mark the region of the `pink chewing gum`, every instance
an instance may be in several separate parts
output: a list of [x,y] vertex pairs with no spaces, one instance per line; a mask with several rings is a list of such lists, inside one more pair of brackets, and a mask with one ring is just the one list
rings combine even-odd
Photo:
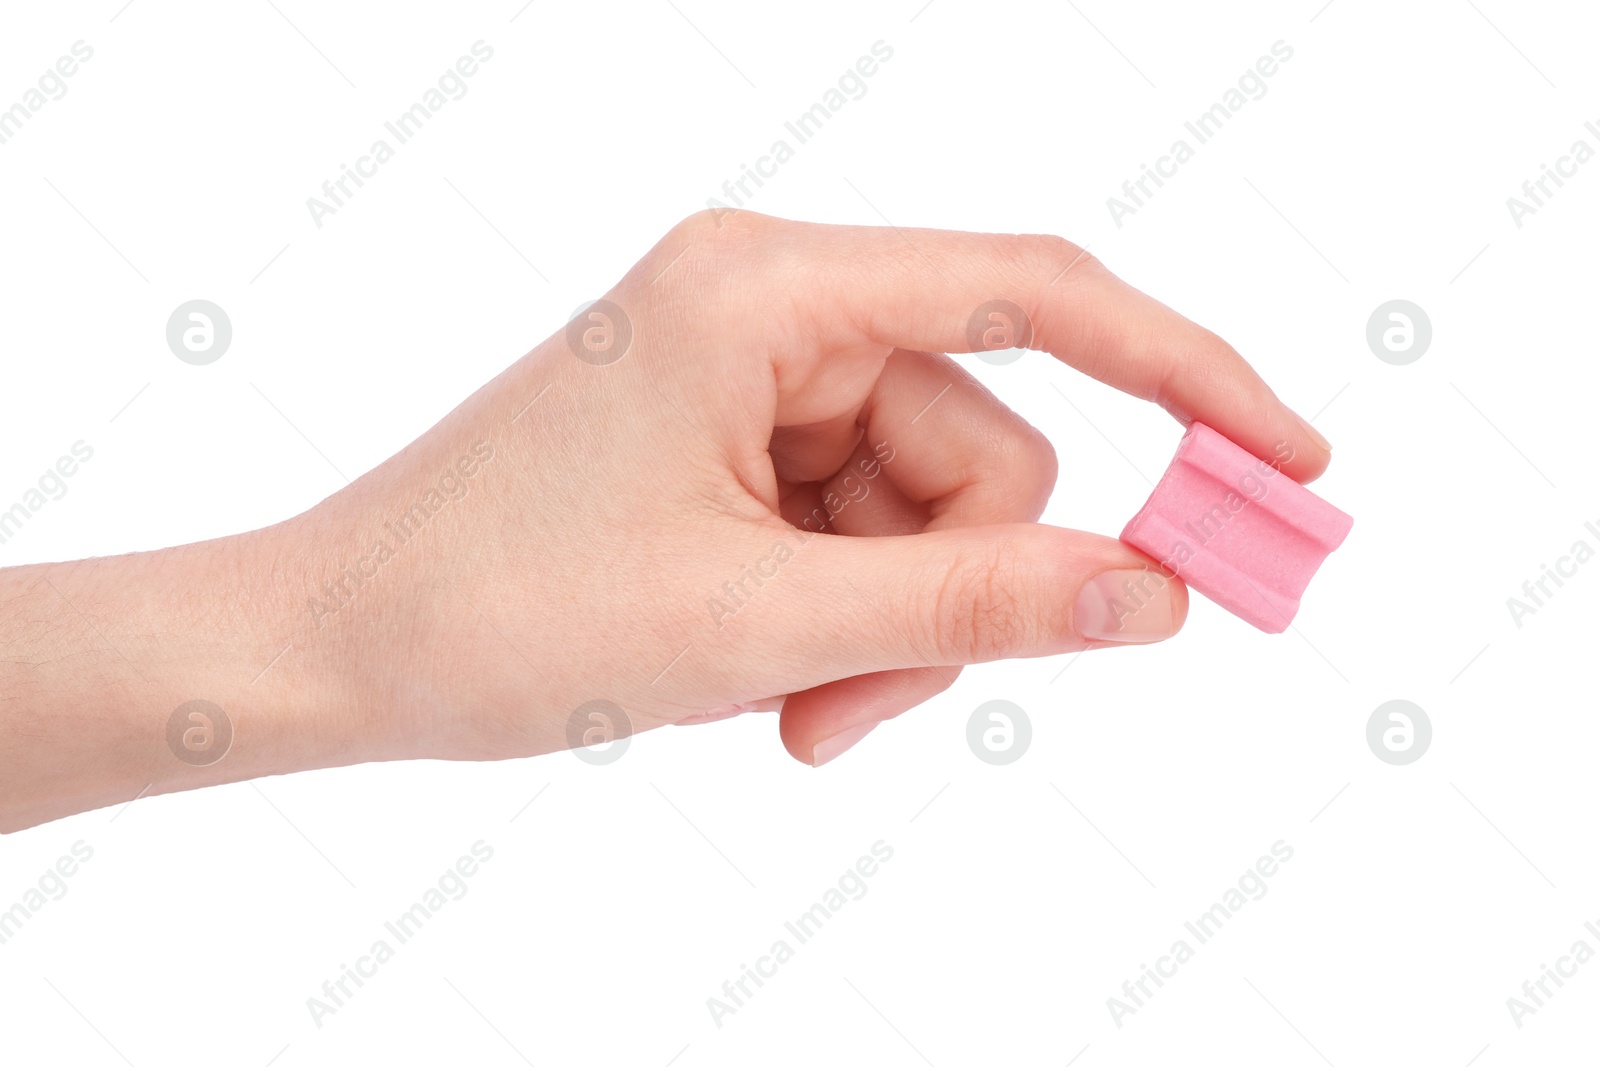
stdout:
[[1309,581],[1328,554],[1344,542],[1354,520],[1278,470],[1205,425],[1195,421],[1183,437],[1171,464],[1147,502],[1123,530],[1120,539],[1159,560],[1165,573],[1174,573],[1214,602],[1267,633],[1281,633],[1290,625]]

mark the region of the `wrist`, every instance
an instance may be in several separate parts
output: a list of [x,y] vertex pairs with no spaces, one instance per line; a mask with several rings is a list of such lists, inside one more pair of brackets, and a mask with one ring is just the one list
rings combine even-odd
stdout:
[[11,830],[142,796],[368,759],[363,707],[352,690],[345,649],[295,641],[284,579],[303,563],[296,522],[261,531],[155,552],[15,568],[0,572],[0,596],[7,608],[0,625],[0,701],[8,705],[0,724],[0,829]]

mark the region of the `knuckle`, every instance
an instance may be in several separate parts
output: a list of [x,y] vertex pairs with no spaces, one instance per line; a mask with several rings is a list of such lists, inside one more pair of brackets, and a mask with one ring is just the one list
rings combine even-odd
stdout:
[[1014,420],[1015,429],[1007,438],[1006,453],[1003,459],[1008,468],[1022,467],[1027,470],[1044,472],[1052,483],[1058,470],[1058,458],[1054,445],[1042,431],[1019,417]]
[[1212,373],[1220,379],[1227,368],[1242,362],[1242,358],[1235,347],[1217,334],[1209,330],[1203,329],[1197,343],[1190,352],[1192,360],[1209,368],[1208,373]]
[[1041,431],[1031,425],[1027,436],[1033,458],[1045,475],[1045,480],[1053,487],[1059,472],[1059,461],[1058,454],[1052,441]]
[[674,226],[669,236],[674,239],[670,243],[677,247],[688,245],[714,247],[726,252],[756,249],[766,241],[780,221],[754,212],[730,209],[706,208],[691,214]]
[[1009,502],[1023,507],[1030,513],[1027,521],[1036,521],[1046,506],[1059,476],[1059,459],[1055,446],[1045,434],[1019,415],[1006,410],[1004,421],[995,428],[993,445],[980,459],[976,459],[970,474],[970,480],[992,486]]
[[1031,275],[1041,275],[1041,283],[1048,283],[1067,271],[1075,272],[1101,269],[1100,261],[1082,247],[1057,235],[1043,234],[1039,235],[1022,235],[1014,240],[1013,254],[1019,265]]
[[1079,247],[1061,236],[1053,234],[1039,234],[1025,236],[1035,254],[1047,261],[1054,261],[1074,256],[1082,251]]
[[646,291],[694,292],[698,300],[713,307],[733,308],[747,303],[750,287],[768,276],[776,242],[772,238],[784,221],[744,210],[706,208],[681,219],[656,245],[638,267],[639,288]]
[[1026,646],[1033,631],[1022,601],[1016,591],[1023,566],[1015,548],[997,541],[967,555],[936,582],[932,610],[927,617],[933,632],[927,636],[929,643],[946,662],[983,662],[1003,658]]
[[1162,365],[1157,379],[1154,400],[1162,407],[1171,410],[1176,406],[1176,397],[1183,392],[1209,391],[1217,386],[1226,390],[1228,382],[1226,368],[1233,366],[1240,358],[1236,350],[1216,333],[1199,328],[1193,341],[1183,346],[1182,350],[1168,355]]
[[1034,520],[1042,513],[1055,486],[1059,475],[1059,460],[1055,447],[1046,435],[1031,425],[1026,424],[1017,438],[1015,446],[1018,452],[1018,468],[1028,473],[1023,483],[1037,494],[1036,499],[1032,501]]

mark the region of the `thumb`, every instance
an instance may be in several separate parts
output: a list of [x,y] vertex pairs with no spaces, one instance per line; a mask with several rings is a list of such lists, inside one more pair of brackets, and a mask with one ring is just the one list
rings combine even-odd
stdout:
[[1174,635],[1187,617],[1187,593],[1183,583],[1144,554],[1112,538],[1038,524],[1006,524],[933,531],[900,537],[820,537],[817,573],[839,586],[829,600],[850,617],[821,636],[821,657],[833,677],[902,668],[964,665],[1006,658],[1046,656],[1117,644],[1151,643]]

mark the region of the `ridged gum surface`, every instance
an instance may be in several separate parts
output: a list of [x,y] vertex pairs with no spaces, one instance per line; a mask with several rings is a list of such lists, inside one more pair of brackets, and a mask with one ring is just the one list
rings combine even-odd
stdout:
[[1324,558],[1341,544],[1353,526],[1353,518],[1202,423],[1193,423],[1180,443],[1173,461],[1144,506],[1125,527],[1120,539],[1155,558],[1212,601],[1268,633],[1280,633],[1290,625],[1305,589]]

